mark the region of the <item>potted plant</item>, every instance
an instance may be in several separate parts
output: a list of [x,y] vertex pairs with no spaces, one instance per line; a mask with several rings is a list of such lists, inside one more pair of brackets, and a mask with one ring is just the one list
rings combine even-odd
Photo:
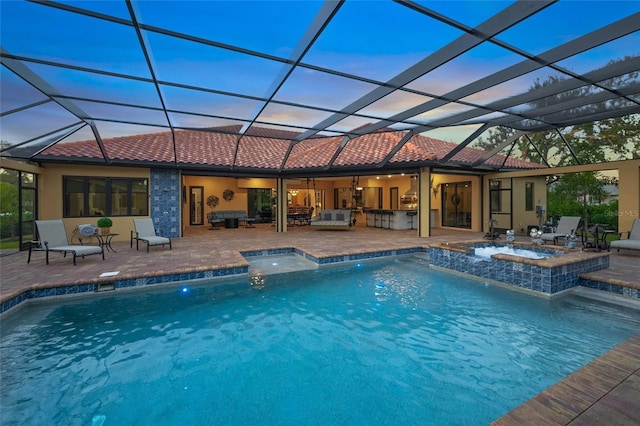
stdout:
[[110,218],[106,217],[100,217],[102,218],[98,219],[97,224],[98,228],[100,228],[100,234],[105,235],[110,234],[110,228],[113,224],[112,220]]

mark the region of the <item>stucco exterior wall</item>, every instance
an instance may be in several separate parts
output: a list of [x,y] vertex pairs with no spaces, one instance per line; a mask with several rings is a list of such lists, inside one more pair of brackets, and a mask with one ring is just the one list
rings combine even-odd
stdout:
[[[152,169],[141,167],[92,166],[72,164],[45,164],[36,168],[39,175],[38,183],[39,219],[52,219],[61,218],[63,214],[63,199],[62,176],[150,178],[150,215],[170,236],[178,236],[182,226],[189,226],[188,203],[183,201],[182,192],[183,186],[188,191],[188,186],[204,186],[204,200],[213,193],[220,198],[219,210],[247,210],[247,188],[273,188],[277,184],[275,179],[252,179],[217,177],[181,176],[178,171],[154,170],[158,173],[157,179],[152,178]],[[472,185],[472,232],[488,232],[489,205],[489,178],[513,178],[513,226],[519,234],[529,226],[538,224],[535,205],[547,205],[545,178],[550,169],[490,174],[483,179],[477,176],[432,174],[433,184],[430,189],[429,202],[435,220],[430,226],[441,226],[441,184],[470,181]],[[640,217],[640,159],[599,164],[554,168],[553,173],[566,173],[590,170],[617,170],[619,182],[619,210],[610,214],[618,216],[619,230],[624,231],[629,230],[634,219]],[[360,186],[382,188],[383,208],[390,208],[390,187],[398,187],[399,196],[410,188],[410,176],[393,176],[389,179],[385,174],[378,179],[374,176],[360,178]],[[333,208],[333,189],[339,187],[351,187],[352,177],[330,179],[317,179],[315,188],[325,190],[325,208]],[[113,217],[112,232],[120,234],[115,240],[128,240],[133,226],[132,216]],[[524,211],[524,186],[526,182],[534,182],[534,210]],[[69,238],[75,226],[85,223],[95,224],[97,217],[64,219]],[[306,182],[290,180],[287,187],[302,189],[306,188]],[[226,189],[234,190],[234,200],[227,201],[222,198],[222,192]],[[205,205],[204,214],[211,210]]]
[[[529,226],[539,225],[539,219],[536,213],[536,206],[547,206],[547,196],[546,181],[544,177],[527,177],[525,178],[514,178],[512,181],[512,217],[513,215],[512,227],[518,234],[525,235]],[[526,192],[525,187],[528,182],[533,183],[533,210],[526,211]]]
[[590,164],[575,166],[557,167],[550,169],[528,170],[524,171],[497,173],[486,176],[487,181],[491,178],[525,177],[530,176],[545,176],[548,174],[560,174],[591,171],[606,171],[613,170],[618,172],[619,188],[619,207],[617,212],[612,211],[610,214],[618,216],[618,229],[624,232],[630,230],[633,220],[640,217],[640,159],[634,159],[594,164]]
[[[58,219],[63,217],[63,176],[84,176],[107,177],[150,178],[150,168],[139,168],[104,166],[70,165],[66,164],[46,164],[41,167],[41,174],[38,185],[39,219],[45,220],[50,219]],[[133,224],[133,217],[129,216],[112,217],[113,223],[111,231],[118,234],[113,241],[128,241],[130,237],[130,231],[134,229]],[[83,217],[81,218],[63,218],[68,238],[70,239],[75,228],[80,224],[90,224],[95,225],[99,217]]]
[[[640,160],[628,162],[622,163],[618,169],[618,174],[619,184],[618,189],[619,193],[618,218],[619,231],[625,232],[630,230],[634,219],[640,218]],[[615,215],[615,212],[610,213]]]

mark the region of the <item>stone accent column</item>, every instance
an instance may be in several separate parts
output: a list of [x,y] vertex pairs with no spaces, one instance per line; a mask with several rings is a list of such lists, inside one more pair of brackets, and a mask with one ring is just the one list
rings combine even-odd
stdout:
[[166,237],[180,237],[180,224],[181,190],[180,172],[178,170],[166,169],[151,169],[150,188],[150,214],[157,231]]

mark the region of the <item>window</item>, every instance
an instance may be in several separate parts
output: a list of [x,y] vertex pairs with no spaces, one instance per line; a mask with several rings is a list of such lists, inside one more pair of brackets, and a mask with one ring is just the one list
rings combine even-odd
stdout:
[[276,192],[269,188],[249,188],[247,191],[248,217],[254,218],[258,218],[259,221],[269,223],[274,219],[275,197],[272,191]]
[[501,199],[502,181],[498,180],[490,180],[490,208],[491,212],[500,212],[502,207]]
[[525,185],[525,211],[533,211],[534,207],[534,183],[532,182],[526,182]]
[[63,217],[106,216],[126,216],[133,215],[148,216],[148,179],[132,178],[111,178],[64,176],[63,181],[64,200]]
[[[35,239],[35,227],[34,220],[37,216],[37,182],[36,175],[28,172],[0,167],[0,238],[5,244],[0,244],[4,254],[27,248],[30,241]],[[13,244],[17,242],[17,246]]]
[[335,208],[340,209],[372,208],[377,209],[382,208],[382,188],[376,187],[365,187],[360,189],[345,187],[347,188],[335,188],[334,197],[334,202]]
[[88,178],[89,192],[89,216],[104,216],[106,211],[106,179],[100,178]]
[[111,183],[111,215],[115,216],[120,215],[127,215],[128,207],[128,184],[127,179],[113,179]]

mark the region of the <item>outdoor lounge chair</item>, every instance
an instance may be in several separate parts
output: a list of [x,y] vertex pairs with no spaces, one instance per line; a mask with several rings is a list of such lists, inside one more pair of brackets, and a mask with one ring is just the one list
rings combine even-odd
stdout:
[[145,218],[143,219],[133,219],[135,230],[131,232],[131,237],[130,246],[133,247],[133,241],[136,240],[136,250],[139,250],[139,240],[147,243],[147,252],[149,252],[149,246],[162,245],[168,244],[170,251],[172,247],[170,238],[159,236],[157,234],[151,218]]
[[563,238],[567,235],[573,233],[577,231],[582,217],[566,216],[562,216],[559,221],[554,233],[544,233],[539,237],[545,241],[553,241],[553,245],[558,243],[558,239]]
[[640,219],[635,219],[632,225],[631,231],[626,232],[628,238],[611,241],[608,249],[614,248],[618,251],[621,249],[640,250]]
[[[67,251],[73,254],[73,264],[76,265],[76,257],[83,257],[94,254],[101,254],[104,261],[104,249],[102,245],[70,245],[68,241],[63,221],[60,219],[56,220],[35,220],[40,240],[40,249],[45,251],[46,264],[49,265],[49,252],[62,252],[66,258]],[[28,263],[30,263],[32,248],[33,243],[29,247]]]

